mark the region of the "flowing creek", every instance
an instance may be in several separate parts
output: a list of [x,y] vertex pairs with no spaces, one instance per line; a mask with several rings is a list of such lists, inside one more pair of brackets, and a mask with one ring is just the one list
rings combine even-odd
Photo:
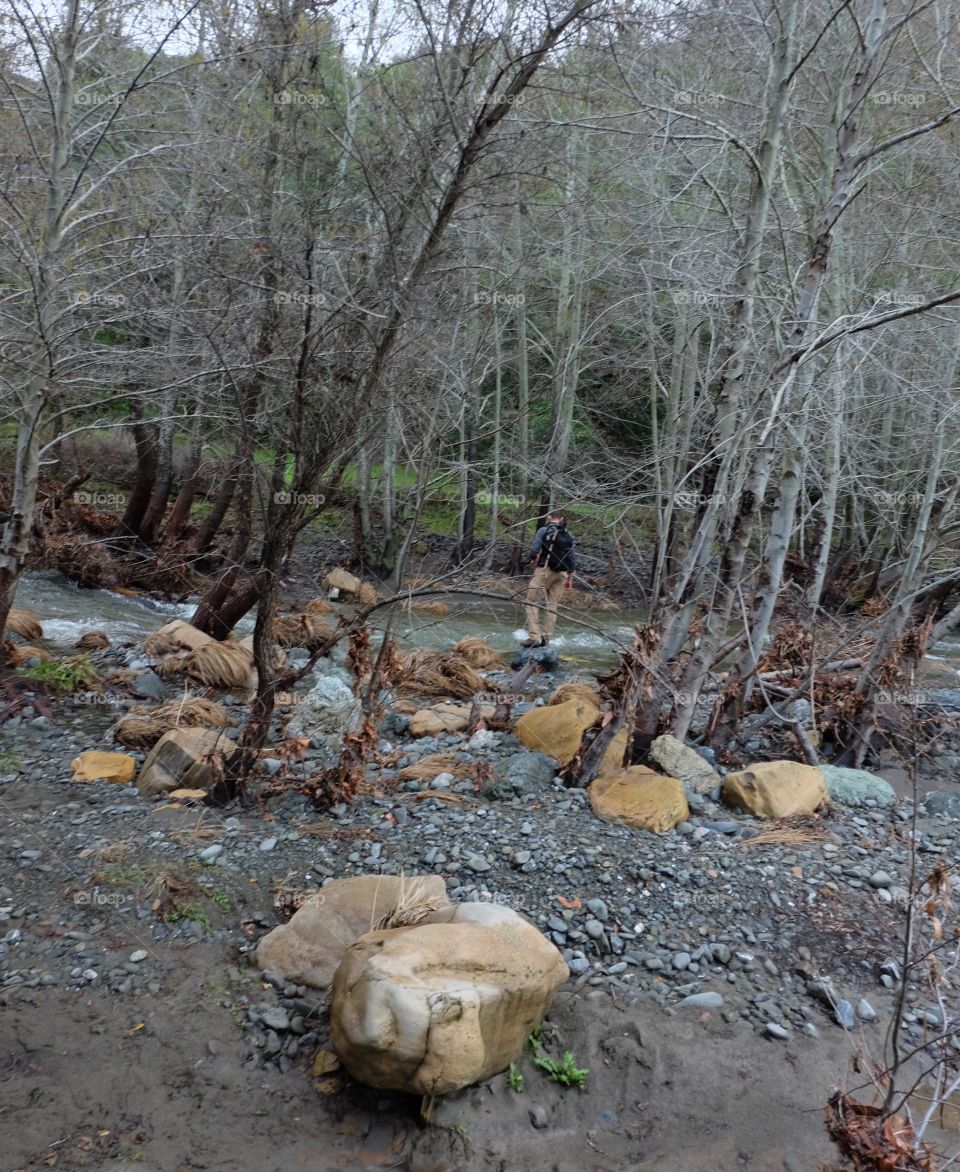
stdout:
[[[112,643],[138,643],[148,634],[175,618],[189,619],[195,610],[196,599],[182,603],[162,602],[144,595],[125,595],[104,590],[81,588],[53,570],[25,573],[17,592],[16,606],[34,611],[42,622],[46,641],[58,653],[70,649],[82,633],[95,627],[105,630]],[[443,618],[413,611],[402,605],[378,613],[378,627],[390,623],[390,630],[402,646],[423,649],[448,649],[465,636],[481,637],[509,660],[523,635],[522,605],[453,594],[442,597],[451,610]],[[609,670],[616,662],[618,650],[630,647],[634,626],[645,620],[641,611],[615,610],[561,614],[555,644],[565,660],[587,670]],[[960,639],[945,640],[924,660],[923,683],[949,690],[960,686]],[[253,631],[253,612],[238,623],[236,632],[241,638]]]
[[[25,573],[17,592],[16,606],[33,611],[43,624],[45,641],[56,652],[70,650],[83,632],[97,627],[105,631],[113,644],[128,642],[139,643],[143,637],[175,618],[190,619],[196,607],[196,599],[182,603],[162,602],[143,595],[126,595],[98,589],[81,588],[53,570]],[[461,637],[481,637],[509,659],[516,650],[524,631],[522,606],[454,594],[440,597],[451,610],[444,618],[410,610],[401,604],[377,614],[377,625],[383,627],[390,623],[390,630],[402,646],[423,649],[450,649]],[[561,615],[555,643],[564,659],[586,669],[609,669],[615,664],[619,648],[629,648],[634,626],[644,618],[640,612],[606,611]],[[236,633],[242,638],[254,629],[253,611],[237,624]]]

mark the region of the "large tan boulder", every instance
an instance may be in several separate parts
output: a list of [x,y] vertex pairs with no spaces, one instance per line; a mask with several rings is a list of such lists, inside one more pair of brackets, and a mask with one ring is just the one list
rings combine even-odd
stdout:
[[229,757],[237,747],[221,730],[195,727],[180,727],[165,733],[156,744],[144,763],[137,780],[138,789],[146,796],[154,796],[180,788],[205,789],[214,781],[211,754],[221,751]]
[[340,594],[352,597],[360,594],[362,583],[360,579],[342,568],[338,567],[328,573],[323,582],[324,587],[329,593],[337,592],[332,596],[336,597]]
[[582,699],[572,699],[561,703],[533,709],[524,714],[517,720],[513,732],[526,747],[542,752],[552,757],[561,764],[568,762],[579,749],[583,732],[598,720],[600,713],[596,707]]
[[[415,712],[409,719],[409,732],[414,737],[434,737],[441,734],[460,732],[465,730],[469,722],[471,707],[452,704],[441,703]],[[494,715],[495,706],[490,704],[481,704],[480,713],[484,720]]]
[[274,929],[259,942],[256,960],[261,969],[279,972],[290,982],[327,989],[346,949],[360,937],[369,932],[380,919],[413,899],[419,905],[445,906],[449,904],[444,881],[440,876],[402,877],[370,875],[336,880],[303,896],[301,905],[289,922]]
[[694,750],[675,737],[667,734],[656,738],[651,744],[649,756],[665,773],[678,778],[693,792],[703,794],[709,793],[721,785],[722,780],[719,774]]
[[792,815],[811,812],[828,799],[828,795],[823,775],[818,768],[790,761],[780,761],[756,763],[738,772],[728,774],[724,779],[722,794],[724,801],[730,806],[764,818],[782,818]]
[[130,784],[136,775],[136,759],[129,754],[96,750],[88,750],[81,753],[70,762],[70,767],[74,770],[73,781],[86,782],[101,780],[119,784]]
[[636,765],[617,773],[597,777],[588,789],[593,813],[604,820],[658,833],[665,833],[690,815],[682,782],[678,779],[662,775],[643,766]]
[[368,933],[348,948],[334,977],[331,1019],[333,1045],[347,1069],[356,1079],[373,1086],[425,1095],[446,1094],[498,1073],[521,1055],[526,1038],[541,1022],[557,989],[568,979],[568,970],[558,950],[532,925],[509,908],[488,904],[461,904],[436,913],[417,926]]

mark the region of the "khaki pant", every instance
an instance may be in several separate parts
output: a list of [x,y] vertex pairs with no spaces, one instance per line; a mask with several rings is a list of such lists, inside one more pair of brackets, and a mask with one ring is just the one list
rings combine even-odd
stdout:
[[[553,636],[556,624],[558,604],[563,594],[567,575],[566,571],[554,571],[545,566],[536,568],[527,590],[526,625],[530,637],[537,639],[542,636],[549,640]],[[546,605],[542,632],[539,623],[539,607],[545,598]]]

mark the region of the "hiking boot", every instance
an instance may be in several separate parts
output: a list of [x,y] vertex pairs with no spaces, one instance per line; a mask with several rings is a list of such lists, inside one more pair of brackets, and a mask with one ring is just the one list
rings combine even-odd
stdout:
[[537,638],[528,638],[521,643],[521,647],[528,649],[536,648],[542,645],[542,641]]
[[547,637],[541,637],[539,641],[535,646],[542,648],[548,646],[550,641]]

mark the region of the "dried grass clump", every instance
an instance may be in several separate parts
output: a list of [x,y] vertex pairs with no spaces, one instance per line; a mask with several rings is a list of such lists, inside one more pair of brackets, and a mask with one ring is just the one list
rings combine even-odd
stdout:
[[44,649],[29,645],[12,643],[4,639],[4,647],[8,661],[16,669],[28,663],[31,659],[38,658],[45,661],[52,659],[51,653]]
[[74,645],[75,649],[85,651],[90,651],[106,649],[110,646],[109,639],[106,632],[101,629],[93,629],[83,633]]
[[469,763],[458,760],[454,754],[444,753],[439,753],[426,756],[419,761],[404,768],[399,774],[399,778],[404,781],[413,780],[431,781],[443,773],[451,773],[455,778],[463,779],[474,775],[476,768],[475,763]]
[[333,628],[314,613],[305,612],[297,615],[282,615],[275,617],[273,625],[274,635],[280,647],[302,647],[312,651],[330,639],[333,634]]
[[164,678],[185,670],[187,653],[172,653],[164,655],[155,663],[153,669],[156,674]]
[[465,637],[454,646],[453,653],[475,669],[493,669],[502,670],[506,668],[506,664],[501,655],[489,646],[482,638]]
[[364,605],[371,605],[378,601],[379,596],[376,590],[370,584],[362,582],[357,596],[360,603]]
[[324,596],[318,596],[306,604],[302,613],[307,615],[330,614],[336,613],[335,609],[329,601]]
[[402,881],[400,894],[393,909],[378,919],[372,926],[373,932],[415,925],[422,922],[428,915],[449,904],[445,898],[438,899],[427,895],[426,888],[422,880],[418,879],[408,885]]
[[559,705],[571,700],[582,701],[600,709],[601,701],[599,694],[583,681],[570,681],[559,686],[553,693],[547,702],[548,705]]
[[184,661],[183,669],[206,686],[211,687],[232,688],[246,686],[253,668],[253,660],[249,650],[232,639],[221,642],[213,642],[190,653]]
[[115,739],[125,745],[135,747],[153,746],[166,732],[178,727],[197,727],[224,728],[230,726],[231,720],[225,708],[219,704],[202,697],[189,697],[183,700],[165,702],[156,708],[140,707],[133,709],[119,721],[114,730]]
[[445,603],[441,601],[415,600],[410,603],[410,609],[419,613],[439,617],[445,617],[451,613],[451,608]]
[[477,691],[493,690],[472,667],[459,657],[432,651],[415,651],[401,654],[400,658],[406,673],[396,687],[399,692],[421,694],[431,696],[450,696],[462,699],[471,698]]
[[43,638],[43,631],[39,620],[35,614],[27,610],[13,608],[9,611],[4,630],[15,634],[26,640],[35,640]]

